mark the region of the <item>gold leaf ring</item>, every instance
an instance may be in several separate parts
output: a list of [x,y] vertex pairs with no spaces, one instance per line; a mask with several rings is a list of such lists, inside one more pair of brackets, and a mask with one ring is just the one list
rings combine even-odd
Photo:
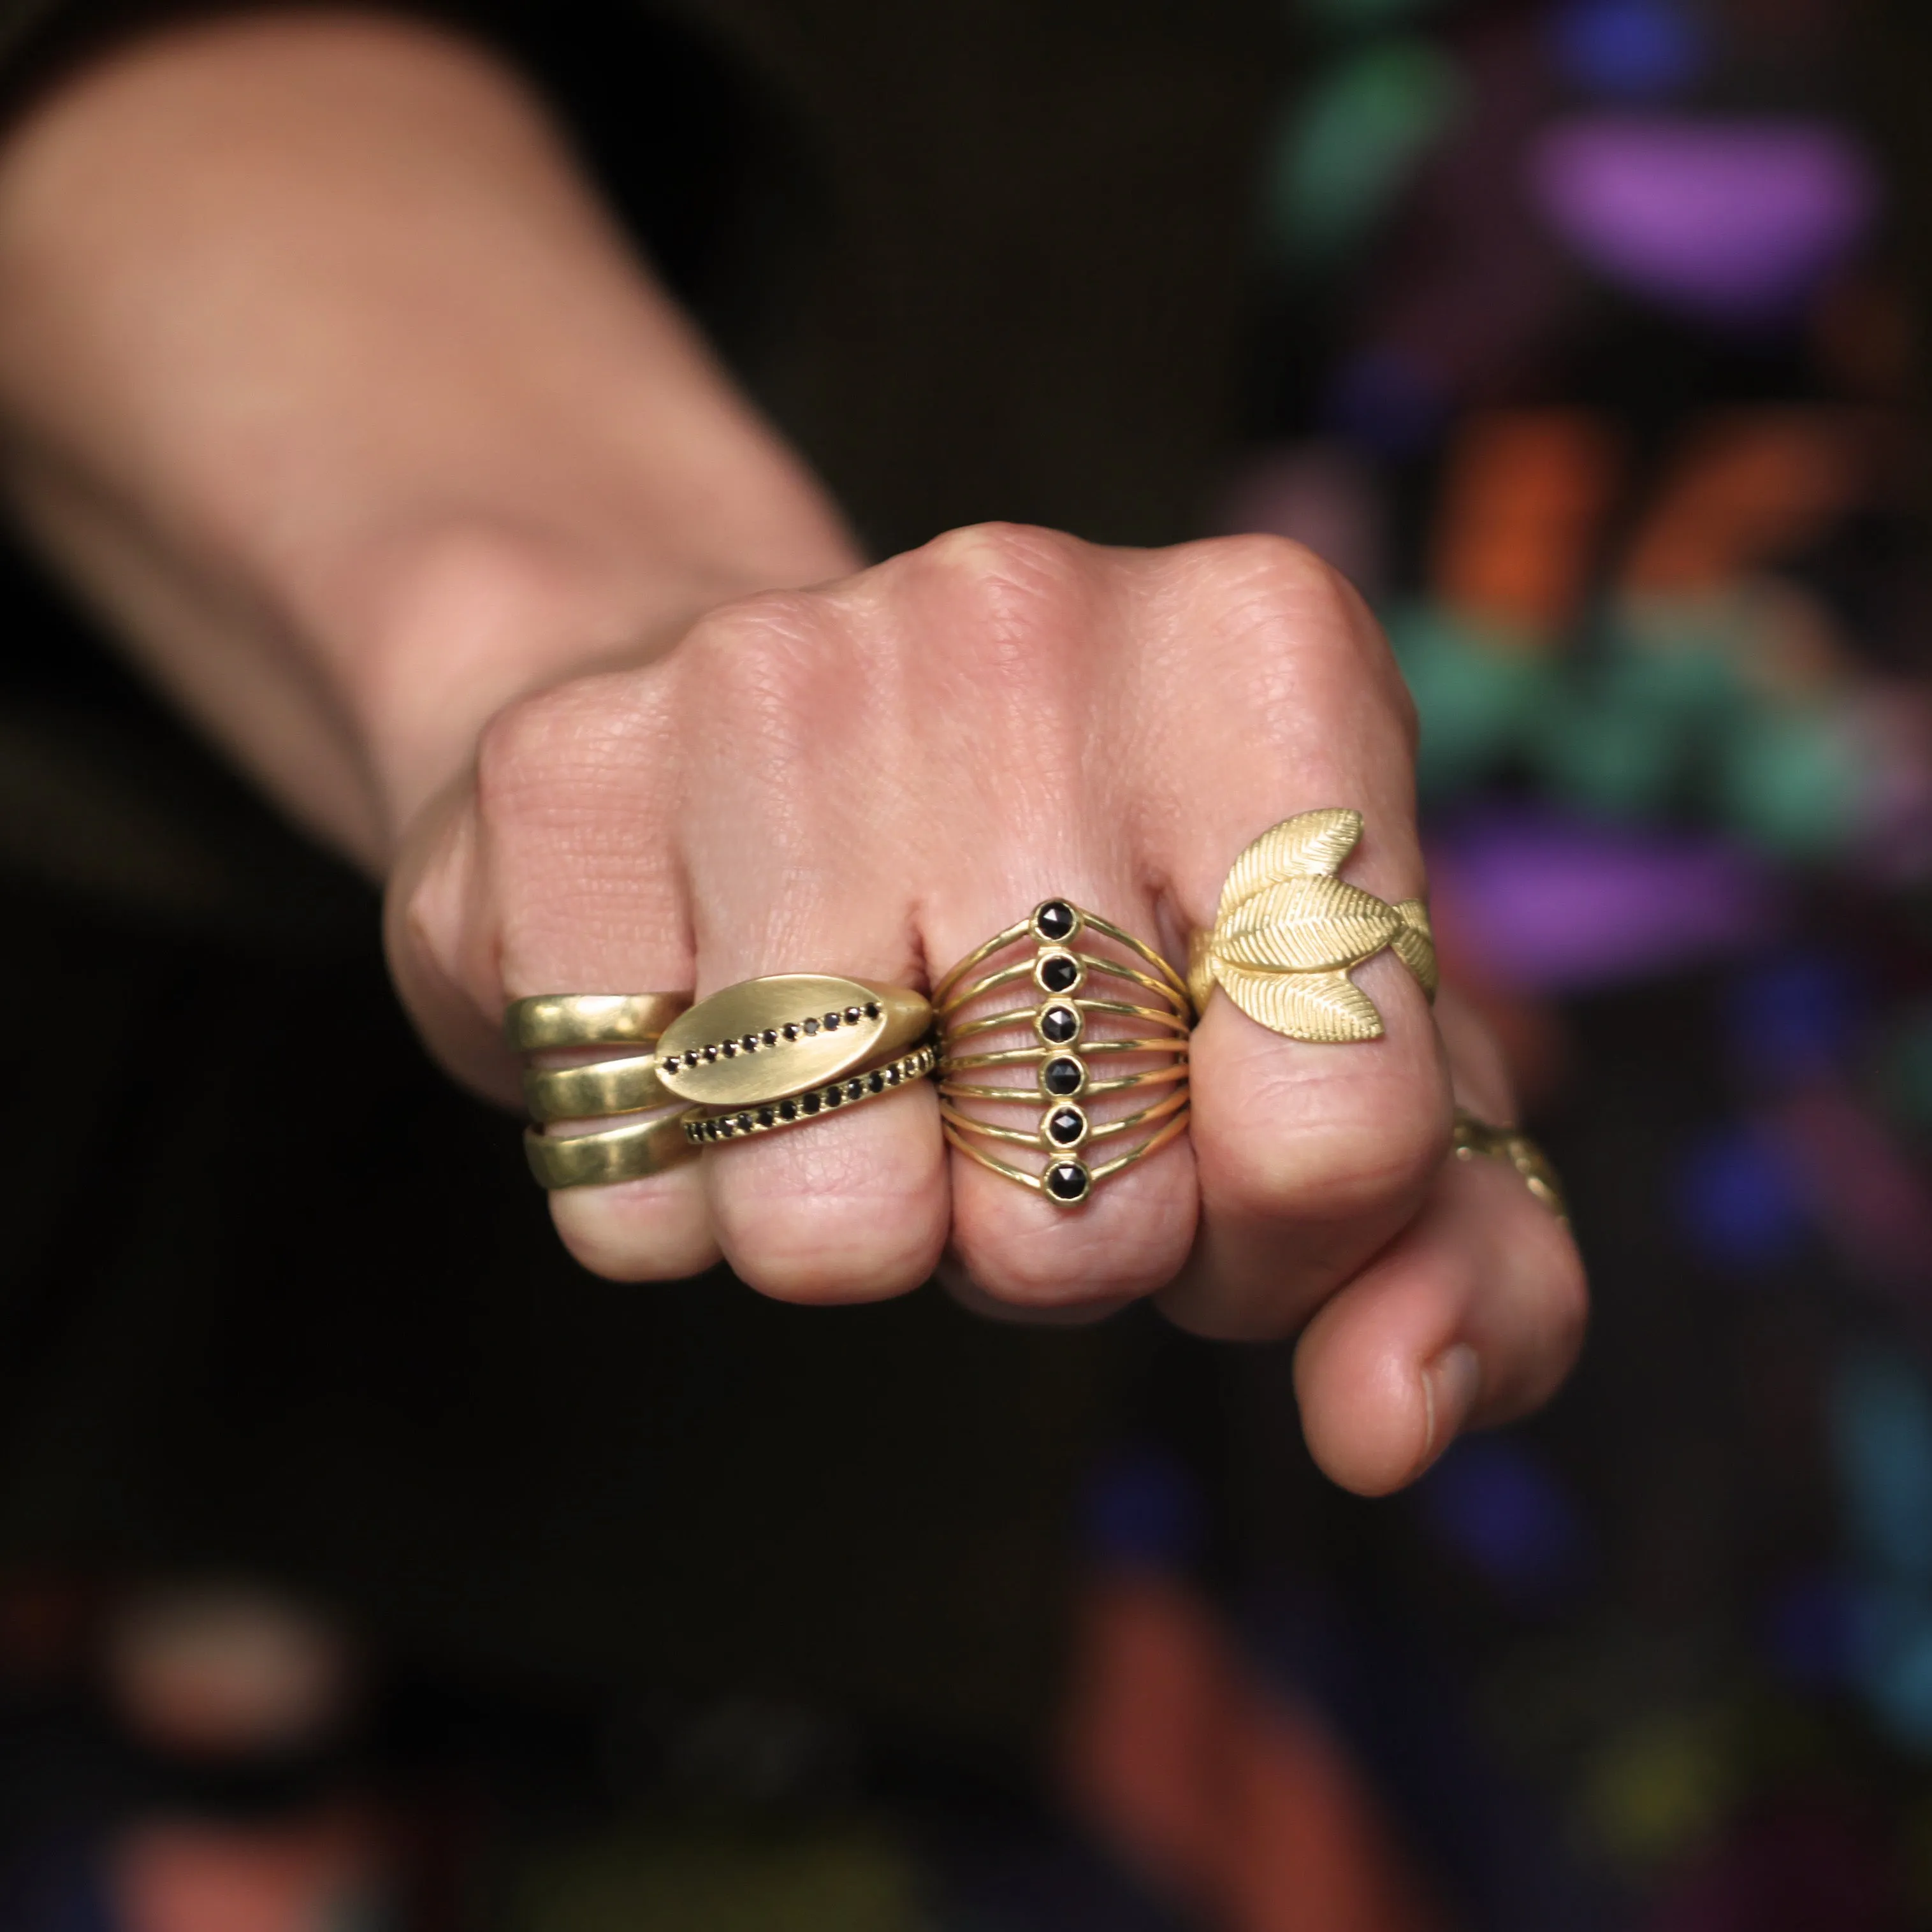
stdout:
[[1318,1043],[1350,1043],[1379,1038],[1385,1030],[1378,1009],[1349,976],[1352,970],[1386,948],[1401,958],[1432,1000],[1438,982],[1434,945],[1425,902],[1414,898],[1392,905],[1337,876],[1362,835],[1363,817],[1352,808],[1328,808],[1305,812],[1271,827],[1244,850],[1227,876],[1213,931],[1194,938],[1190,964],[1189,984],[1197,1010],[1202,1010],[1216,984],[1247,1016],[1284,1036]]

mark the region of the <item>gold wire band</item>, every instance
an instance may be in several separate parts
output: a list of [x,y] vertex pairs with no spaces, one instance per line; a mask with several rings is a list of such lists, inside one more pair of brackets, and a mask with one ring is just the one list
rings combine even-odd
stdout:
[[693,1148],[749,1137],[828,1118],[850,1106],[913,1085],[933,1072],[938,1060],[935,1048],[928,1042],[888,1064],[870,1068],[801,1094],[753,1106],[704,1115],[685,1117],[680,1124],[685,1138]]
[[685,1136],[682,1114],[668,1114],[615,1129],[568,1136],[550,1136],[535,1127],[525,1130],[524,1144],[532,1173],[539,1184],[548,1191],[610,1184],[656,1174],[686,1162],[694,1151]]
[[641,1112],[672,1103],[675,1098],[665,1088],[658,1072],[657,1058],[654,1054],[557,1068],[526,1068],[523,1075],[523,1089],[527,1110],[534,1120],[542,1124],[559,1120],[596,1118]]
[[1565,1224],[1569,1220],[1567,1200],[1555,1168],[1536,1142],[1514,1128],[1494,1126],[1464,1108],[1456,1108],[1450,1148],[1454,1158],[1466,1160],[1480,1156],[1501,1160],[1513,1167],[1541,1204]]
[[[1076,961],[1088,975],[1101,974],[1132,984],[1163,1000],[1172,1002],[1176,997],[1176,988],[1167,980],[1155,977],[1132,966],[1069,946],[1056,950]],[[956,994],[934,1016],[943,1022],[963,1007],[1007,986],[1034,976],[1039,964],[1037,959],[1022,960],[974,982],[970,988]]]
[[[1153,1009],[1122,1001],[1070,997],[1052,1001],[1084,1013],[1104,1014],[1131,1018],[1172,1029],[1184,1036],[1191,1030],[1188,1019],[1168,1010]],[[1028,1010],[1011,1010],[948,1027],[948,1042],[964,1040],[989,1032],[1012,1029],[1017,1020],[1028,1017]]]
[[[1163,1118],[1190,1105],[1190,1096],[1185,1091],[1170,1095],[1153,1106],[1089,1128],[1083,1144],[1119,1136],[1142,1125]],[[1036,1148],[1041,1144],[1039,1132],[1003,1126],[974,1118],[956,1108],[946,1115],[960,1130],[977,1136]]]
[[654,1045],[666,1028],[692,1004],[690,994],[679,992],[657,992],[635,994],[547,994],[512,1001],[504,1013],[504,1034],[512,1049],[520,1054],[578,1046]]
[[[949,1143],[977,1164],[1052,1198],[1043,1176],[1003,1160],[973,1144],[954,1118],[946,1117],[942,1119],[943,1130]],[[1174,1142],[1186,1128],[1190,1109],[1184,1109],[1171,1118],[1157,1133],[1120,1156],[1086,1169],[1090,1188],[1124,1170]]]
[[[1189,1062],[1184,1058],[1169,1066],[1139,1070],[1128,1075],[1088,1081],[1080,1091],[1084,1096],[1127,1090],[1143,1087],[1188,1080]],[[938,1090],[943,1096],[1016,1102],[1036,1107],[1042,1099],[1037,1084],[1025,1088],[987,1085],[941,1080]]]
[[[1076,908],[1082,924],[1115,940],[1151,968],[1162,982],[1184,1003],[1190,1000],[1186,983],[1163,956],[1125,930],[1083,908]],[[999,951],[1034,932],[1039,908],[1034,914],[1003,930],[954,966],[934,988],[931,999],[936,1011],[946,1006],[952,988],[972,969]]]
[[1070,1046],[1039,1045],[957,1056],[946,1054],[941,1065],[946,1070],[1022,1064],[1048,1060],[1065,1054],[1085,1057],[1100,1054],[1177,1052],[1180,1044],[1177,1040],[1134,1038],[1117,1040],[1082,1040]]

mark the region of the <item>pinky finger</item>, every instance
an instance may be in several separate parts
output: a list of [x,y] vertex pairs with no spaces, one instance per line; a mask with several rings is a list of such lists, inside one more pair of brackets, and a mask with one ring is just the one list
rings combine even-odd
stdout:
[[1551,1397],[1576,1361],[1586,1322],[1588,1298],[1582,1263],[1567,1226],[1546,1209],[1506,1163],[1483,1158],[1447,1162],[1424,1212],[1395,1242],[1326,1304],[1306,1329],[1296,1352],[1295,1381],[1305,1436],[1315,1460],[1340,1485],[1364,1495],[1387,1494],[1422,1474],[1463,1429],[1502,1423],[1530,1412]]
[[553,1220],[566,1246],[580,1264],[595,1274],[620,1281],[673,1280],[699,1274],[718,1264],[722,1256],[712,1228],[699,1166],[694,1162],[664,1173],[608,1185],[559,1190],[550,1196]]

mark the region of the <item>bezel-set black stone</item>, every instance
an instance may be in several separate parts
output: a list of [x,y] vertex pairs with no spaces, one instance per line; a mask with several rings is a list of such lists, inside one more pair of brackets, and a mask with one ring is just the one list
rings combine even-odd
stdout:
[[1056,1000],[1042,1007],[1035,1018],[1035,1030],[1043,1042],[1051,1047],[1070,1046],[1081,1038],[1084,1026],[1084,1017],[1078,1007],[1067,1001]]
[[1042,1138],[1053,1148],[1070,1150],[1080,1147],[1088,1138],[1091,1126],[1084,1109],[1076,1105],[1061,1102],[1048,1110],[1042,1120],[1040,1131]]
[[1041,1181],[1044,1192],[1058,1204],[1070,1206],[1084,1202],[1092,1191],[1092,1174],[1083,1162],[1071,1159],[1055,1160],[1049,1165]]
[[1052,899],[1039,904],[1031,917],[1031,928],[1036,940],[1045,944],[1062,945],[1071,940],[1080,931],[1082,922],[1077,908],[1065,900]]
[[1087,969],[1075,954],[1058,949],[1042,952],[1036,960],[1033,977],[1042,993],[1049,996],[1070,995],[1077,992],[1084,982]]
[[1070,1099],[1077,1096],[1084,1090],[1089,1074],[1084,1061],[1076,1055],[1063,1053],[1046,1060],[1042,1065],[1040,1078],[1042,1090],[1056,1099]]

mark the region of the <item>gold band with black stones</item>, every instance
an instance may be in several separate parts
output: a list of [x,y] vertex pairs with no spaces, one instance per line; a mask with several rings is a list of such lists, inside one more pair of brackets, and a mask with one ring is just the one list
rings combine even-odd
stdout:
[[658,1076],[668,1094],[713,1114],[732,1114],[817,1090],[890,1064],[919,1045],[931,1028],[932,1008],[926,996],[909,988],[834,975],[791,974],[764,976],[737,983],[705,998],[668,1029],[658,1042]]
[[526,1108],[533,1119],[540,1123],[562,1120],[597,1118],[644,1111],[673,1103],[674,1097],[664,1088],[656,1052],[647,1055],[604,1060],[564,1067],[525,1069],[522,1078]]
[[504,1016],[504,1034],[511,1048],[520,1054],[585,1046],[654,1046],[664,1030],[692,1004],[689,993],[654,992],[635,994],[548,994],[521,998],[511,1003]]
[[682,1114],[661,1114],[649,1119],[592,1133],[564,1136],[550,1135],[533,1128],[525,1130],[524,1144],[531,1171],[539,1184],[549,1191],[605,1185],[655,1175],[688,1161],[695,1151],[684,1135]]
[[1514,1168],[1538,1200],[1560,1220],[1568,1221],[1568,1205],[1559,1178],[1546,1155],[1533,1139],[1514,1128],[1493,1126],[1462,1108],[1456,1111],[1451,1148],[1454,1157],[1466,1160],[1480,1156],[1502,1160]]
[[[1063,899],[1051,899],[982,944],[943,977],[933,994],[944,1043],[940,1090],[943,1127],[950,1144],[978,1164],[1068,1208],[1087,1200],[1096,1184],[1167,1145],[1186,1130],[1189,1110],[1187,1045],[1194,1011],[1184,982],[1158,952],[1124,929]],[[1083,1102],[1096,1095],[1163,1086],[1173,1090],[1125,1115],[1096,1124]],[[1095,1056],[1161,1055],[1166,1064],[1096,1080],[1088,1063]],[[1039,1068],[1034,1086],[1004,1086],[956,1077],[982,1070],[1030,1066]],[[962,1102],[1034,1108],[1035,1124],[1022,1129],[984,1118]],[[1028,982],[1038,1001],[968,1016],[979,1003]],[[959,1052],[968,1042],[1025,1027],[1034,1035],[1028,1046]],[[982,1142],[1028,1148],[1046,1156],[1039,1172],[1000,1157]],[[1090,1163],[1084,1156],[1090,1145],[1142,1136],[1114,1159]],[[1030,939],[1035,950],[1028,958],[982,974],[977,970],[1008,948]],[[1120,982],[1138,997],[1120,999],[1083,993],[1094,976]],[[1130,1023],[1131,1035],[1092,1034],[1094,1022]],[[1080,946],[1087,934],[1112,942],[1126,957]]]
[[746,1138],[807,1123],[916,1082],[931,1074],[938,1062],[936,1048],[927,1043],[890,1062],[805,1092],[749,1107],[702,1115],[688,1114],[681,1120],[682,1132],[693,1148]]

